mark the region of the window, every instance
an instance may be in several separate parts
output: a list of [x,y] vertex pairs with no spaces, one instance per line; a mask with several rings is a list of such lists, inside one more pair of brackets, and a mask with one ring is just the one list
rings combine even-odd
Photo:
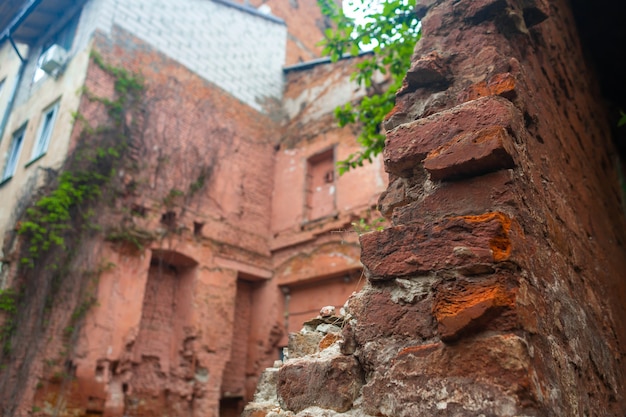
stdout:
[[0,182],[4,182],[11,178],[15,172],[19,158],[22,146],[26,128],[26,124],[19,129],[19,130],[14,133],[7,157],[3,173]]
[[332,148],[308,159],[307,164],[306,208],[307,215],[306,216],[309,221],[317,219],[334,214],[335,210],[335,167],[333,153],[334,153]]
[[59,106],[59,102],[57,102],[44,111],[37,138],[32,151],[31,160],[32,161],[42,156],[46,153],[58,111]]
[[1,80],[0,81],[0,119],[1,121],[4,116],[3,117],[2,104],[2,97],[3,89],[5,84],[6,78]]
[[58,31],[43,44],[42,50],[37,63],[37,68],[34,75],[33,82],[37,82],[44,77],[46,73],[41,68],[43,55],[54,45],[58,45],[67,51],[70,51],[72,46],[78,22],[80,13],[78,13],[73,17]]

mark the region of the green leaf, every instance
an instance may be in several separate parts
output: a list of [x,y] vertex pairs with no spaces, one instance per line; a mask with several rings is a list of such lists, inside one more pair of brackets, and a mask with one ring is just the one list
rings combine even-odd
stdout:
[[373,80],[378,72],[388,77],[388,91],[378,92],[379,86],[359,103],[337,107],[335,115],[339,125],[358,124],[361,131],[357,140],[362,146],[361,151],[351,155],[345,160],[338,162],[338,171],[340,175],[363,164],[366,161],[370,161],[381,152],[384,146],[384,136],[380,132],[380,126],[386,115],[393,108],[395,99],[394,93],[401,86],[403,78],[410,66],[410,60],[415,44],[420,36],[420,26],[414,11],[416,0],[388,0],[381,5],[375,0],[353,0],[352,2],[368,13],[363,24],[358,24],[344,14],[333,0],[317,0],[322,13],[332,22],[333,27],[325,30],[325,38],[321,43],[324,47],[324,52],[329,54],[332,61],[336,61],[348,50],[352,56],[357,56],[362,46],[370,46],[374,56],[360,60],[356,65],[350,78],[367,89],[374,87]]

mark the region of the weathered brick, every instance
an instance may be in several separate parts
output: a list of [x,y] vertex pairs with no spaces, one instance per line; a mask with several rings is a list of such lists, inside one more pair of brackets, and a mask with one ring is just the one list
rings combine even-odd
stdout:
[[400,95],[414,90],[418,88],[434,88],[445,89],[445,87],[450,81],[450,72],[445,59],[438,52],[434,51],[412,63],[411,67],[407,73],[405,78],[406,82],[402,89],[396,95]]
[[460,105],[419,120],[401,125],[388,133],[384,154],[385,167],[388,172],[400,176],[410,175],[414,167],[421,163],[428,153],[449,142],[456,136],[464,132],[471,132],[494,126],[500,126],[511,132],[514,137],[520,136],[523,128],[520,113],[511,102],[501,97],[484,97]]
[[[461,280],[450,284],[445,283],[438,289],[433,307],[433,314],[437,321],[439,337],[446,342],[453,341],[464,335],[481,330],[497,317],[502,315],[505,311],[514,309],[515,296],[513,290],[505,287],[501,282],[484,281],[474,282]],[[516,326],[514,317],[501,324],[498,330],[510,330]]]
[[[363,388],[363,410],[366,414],[407,417],[412,416],[507,415],[539,415],[532,409],[537,400],[529,372],[531,361],[526,342],[515,334],[501,334],[454,344],[434,343],[403,347],[391,362],[379,365],[372,377]],[[525,399],[524,404],[520,404],[520,397]]]
[[464,133],[454,138],[449,142],[430,152],[424,161],[424,166],[433,180],[447,180],[480,175],[485,173],[502,169],[513,168],[515,164],[514,159],[515,150],[512,139],[503,126],[493,126],[474,132]]
[[469,101],[488,96],[500,96],[513,101],[517,96],[517,79],[509,72],[496,74],[487,81],[482,81],[471,85],[464,90],[459,95],[459,102]]
[[357,319],[350,332],[357,344],[362,345],[369,341],[381,338],[395,338],[415,340],[426,340],[434,337],[435,323],[431,312],[432,308],[432,299],[427,296],[413,303],[402,303],[394,302],[389,292],[370,292],[367,297],[361,297],[351,302],[351,312]]
[[363,379],[362,371],[356,357],[340,355],[328,358],[306,359],[289,361],[279,369],[277,390],[281,407],[296,412],[311,406],[315,406],[340,412],[347,411],[359,394]]
[[367,269],[368,278],[373,281],[391,279],[399,277],[426,274],[432,271],[447,268],[467,266],[478,263],[490,263],[508,260],[511,254],[512,246],[509,234],[513,221],[503,213],[494,212],[475,216],[462,216],[445,219],[437,223],[425,225],[417,224],[395,226],[379,232],[373,232],[361,235],[362,256],[361,260]]
[[422,198],[404,205],[393,207],[392,219],[394,224],[406,224],[428,220],[432,220],[446,216],[455,215],[455,216],[482,213],[490,210],[514,207],[518,206],[520,198],[512,170],[503,170],[477,177],[470,178],[452,182],[444,182],[433,192]]
[[325,349],[331,346],[336,342],[340,340],[341,340],[341,334],[339,333],[328,333],[323,337],[319,343],[319,349],[320,351]]

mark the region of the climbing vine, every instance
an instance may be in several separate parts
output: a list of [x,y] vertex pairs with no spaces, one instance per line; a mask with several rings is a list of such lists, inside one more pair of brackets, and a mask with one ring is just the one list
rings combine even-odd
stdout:
[[[93,51],[92,58],[95,64],[115,78],[114,89],[117,94],[114,100],[95,96],[86,90],[85,93],[90,100],[104,104],[112,123],[106,126],[92,127],[82,115],[76,114],[75,119],[83,123],[82,144],[70,160],[66,168],[59,176],[55,187],[36,201],[26,212],[26,220],[20,223],[19,233],[28,237],[27,253],[20,259],[23,264],[34,267],[35,261],[54,246],[64,250],[68,250],[64,236],[67,232],[76,233],[72,226],[78,215],[82,221],[84,227],[90,227],[94,211],[90,208],[98,199],[115,174],[123,153],[128,147],[128,127],[125,123],[124,116],[130,107],[137,103],[144,88],[141,77],[121,68],[114,67],[105,63],[100,55]],[[53,262],[50,267],[57,268],[58,264]],[[98,141],[92,140],[98,136],[102,138]]]
[[3,353],[9,352],[11,348],[9,336],[15,329],[15,318],[14,316],[17,311],[17,299],[18,295],[15,290],[11,288],[0,290],[0,311],[4,313],[4,321],[0,327],[0,340],[2,343],[2,349]]
[[[113,173],[110,169],[109,172],[66,171],[61,174],[59,178],[57,187],[47,195],[40,198],[33,206],[27,210],[27,220],[21,223],[19,233],[29,236],[28,254],[22,258],[22,263],[33,267],[35,261],[42,252],[47,252],[54,244],[62,249],[67,249],[63,235],[70,227],[72,216],[76,210],[82,218],[87,221],[93,216],[93,211],[85,208],[86,204],[94,202],[101,193],[101,189],[110,179]],[[99,155],[93,160],[96,164],[100,163],[104,156]],[[115,156],[118,152],[112,151],[105,156]]]
[[[81,129],[75,150],[69,155],[59,173],[48,170],[48,184],[40,189],[18,223],[17,233],[23,237],[23,243],[20,260],[22,281],[17,285],[25,297],[18,297],[15,289],[0,290],[0,311],[4,313],[4,321],[0,328],[0,341],[2,345],[2,356],[5,361],[11,353],[13,336],[25,314],[18,299],[38,299],[42,306],[40,322],[44,329],[48,324],[48,318],[57,299],[57,295],[65,279],[75,273],[72,262],[83,246],[83,239],[91,232],[102,229],[96,214],[104,202],[103,196],[115,194],[114,178],[125,162],[125,156],[130,145],[131,127],[128,123],[128,116],[140,102],[144,88],[141,77],[119,68],[106,64],[97,53],[92,53],[92,61],[113,78],[115,94],[113,99],[98,97],[86,89],[82,92],[87,100],[102,104],[109,118],[93,127],[81,113],[75,114],[75,121]],[[64,332],[74,330],[89,308],[95,304],[94,290],[85,295],[82,288],[93,284],[84,279],[79,283],[81,298]]]
[[[164,83],[144,84],[143,78],[127,70],[108,64],[95,52],[90,67],[79,113],[75,114],[76,145],[59,171],[46,170],[46,183],[20,211],[17,232],[20,237],[8,252],[19,251],[15,287],[19,289],[12,321],[5,320],[7,331],[0,334],[0,341],[8,348],[0,354],[0,362],[25,385],[29,379],[27,361],[37,360],[34,351],[48,350],[46,354],[51,361],[45,365],[41,381],[44,388],[50,383],[62,382],[62,391],[71,387],[73,352],[84,318],[97,302],[98,276],[104,269],[96,267],[103,240],[115,251],[133,256],[156,240],[187,230],[182,219],[186,211],[195,216],[199,206],[211,198],[202,192],[211,184],[214,168],[229,149],[221,150],[220,138],[230,135],[226,127],[217,127],[211,131],[211,140],[207,140],[205,128],[213,103],[198,95],[192,105],[196,110],[189,119],[181,117],[184,105],[192,102],[185,93],[187,85],[173,78]],[[0,403],[22,389],[15,384],[6,390],[8,378],[0,373]],[[184,128],[203,133],[187,141],[179,140],[179,134]],[[63,404],[63,394],[59,394],[57,405]],[[100,86],[107,92],[107,97],[101,97]],[[171,167],[176,167],[176,175],[171,175]],[[17,355],[28,350],[29,355]],[[33,332],[22,332],[27,327]]]

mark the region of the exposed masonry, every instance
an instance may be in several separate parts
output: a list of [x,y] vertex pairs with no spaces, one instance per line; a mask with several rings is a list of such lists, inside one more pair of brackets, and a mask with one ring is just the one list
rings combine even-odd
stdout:
[[623,388],[626,383],[623,357],[626,335],[622,324],[626,317],[623,306],[626,229],[616,172],[609,161],[613,152],[603,104],[595,94],[595,82],[584,61],[567,1],[485,0],[466,2],[442,0],[420,2],[423,33],[395,107],[384,123],[388,131],[384,160],[391,183],[379,201],[380,211],[393,222],[390,228],[361,235],[362,258],[369,285],[349,299],[342,317],[319,317],[290,337],[289,358],[266,371],[254,401],[244,412],[245,417],[312,416],[581,416],[623,415],[626,410]]
[[[39,409],[38,415],[200,415],[204,416],[235,415],[253,395],[259,376],[287,342],[286,332],[317,299],[340,306],[360,284],[358,235],[348,229],[351,221],[369,216],[376,197],[382,190],[380,164],[365,167],[355,176],[334,177],[330,169],[321,172],[326,187],[333,181],[337,198],[332,215],[304,224],[305,213],[306,163],[323,154],[344,158],[357,149],[352,131],[335,127],[330,106],[319,117],[300,117],[283,127],[164,55],[117,25],[109,36],[97,31],[90,49],[111,66],[142,75],[145,87],[138,111],[127,119],[140,121],[132,137],[138,141],[129,151],[129,167],[119,170],[121,182],[114,209],[105,204],[98,220],[111,223],[81,247],[81,256],[90,261],[83,270],[98,270],[91,295],[98,300],[78,326],[64,324],[79,304],[82,272],[65,274],[63,297],[53,304],[53,317],[41,333],[20,332],[15,341],[16,360],[10,357],[6,372],[0,374],[0,401],[5,415],[21,415]],[[329,88],[315,93],[316,101],[326,102],[325,95],[335,95],[349,79],[350,61],[288,72],[286,97],[306,96],[308,90],[323,83]],[[114,97],[116,78],[92,60],[86,71],[84,88],[90,95],[83,95],[78,111],[94,126],[104,123],[102,102],[88,97]],[[47,295],[42,292],[39,299],[31,298],[25,306],[47,315],[39,309]],[[320,109],[317,102],[301,107],[298,117]],[[41,322],[37,315],[21,315],[23,323]],[[73,134],[81,140],[82,125],[77,123]],[[78,336],[69,343],[66,327]],[[33,288],[42,288],[41,281],[29,280]],[[291,293],[288,305],[281,289]],[[151,247],[144,252],[132,242]],[[353,89],[344,101],[356,99]],[[325,84],[330,77],[336,84]]]
[[[351,298],[339,316],[323,311],[289,340],[289,360],[270,369],[247,416],[456,416],[460,415],[537,416],[624,415],[624,320],[625,229],[603,107],[582,57],[566,1],[486,0],[467,2],[440,0],[421,7],[424,35],[393,113],[387,118],[388,144],[384,159],[392,182],[378,204],[393,226],[360,237],[369,285]],[[154,161],[138,178],[126,171],[123,203],[145,213],[127,221],[145,230],[181,229],[152,247],[152,256],[129,256],[123,245],[91,242],[86,254],[115,264],[98,278],[98,306],[89,311],[71,357],[60,339],[46,336],[60,331],[72,311],[70,299],[80,275],[66,281],[45,337],[27,333],[3,376],[19,374],[20,378],[7,377],[2,405],[23,415],[45,415],[218,415],[222,400],[248,393],[259,370],[270,362],[281,337],[277,304],[255,313],[235,304],[259,307],[278,289],[257,284],[274,270],[273,284],[304,282],[315,274],[335,275],[358,267],[356,243],[328,231],[349,225],[346,211],[319,227],[303,230],[299,221],[268,229],[272,191],[298,189],[282,179],[297,180],[288,159],[305,161],[328,148],[335,132],[326,131],[331,115],[308,124],[292,123],[278,153],[268,139],[279,136],[279,129],[242,103],[166,59],[116,24],[97,48],[108,60],[133,72],[143,69],[150,98],[158,94],[170,100],[152,100],[147,115],[163,121],[145,135],[144,162]],[[171,204],[172,190],[197,179],[187,162],[219,154],[208,193],[196,194],[196,205]],[[86,86],[99,97],[113,93],[113,80],[91,65]],[[233,350],[239,328],[252,328],[258,337],[249,339],[244,375],[242,345]],[[299,212],[273,210],[272,217],[298,219]],[[158,150],[168,148],[171,169],[164,169]],[[292,208],[297,198],[285,193],[280,208]],[[84,100],[79,111],[88,115],[97,103]],[[284,165],[274,178],[267,174],[282,156]],[[304,103],[305,92],[291,94],[292,103]],[[205,227],[190,237],[196,223]],[[29,366],[22,356],[37,357]],[[315,104],[301,111],[315,114]],[[359,189],[358,179],[345,188]],[[171,149],[184,142],[191,147]]]

